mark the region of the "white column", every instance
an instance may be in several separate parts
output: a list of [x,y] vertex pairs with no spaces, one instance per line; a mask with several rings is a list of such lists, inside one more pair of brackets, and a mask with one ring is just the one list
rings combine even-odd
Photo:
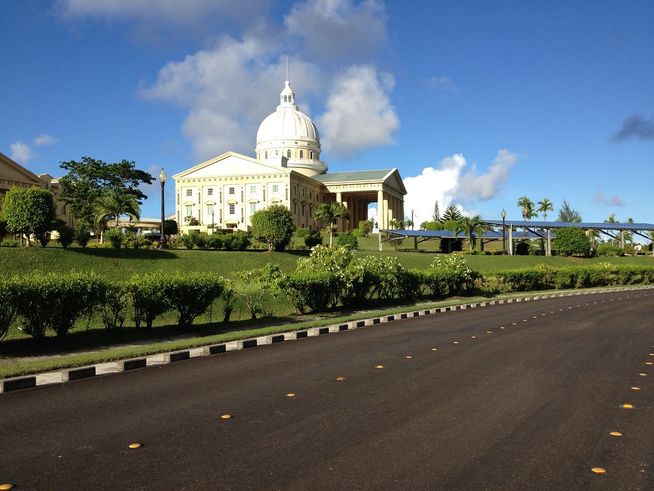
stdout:
[[512,225],[510,225],[509,228],[509,255],[513,255],[514,254],[513,245],[513,232]]
[[546,254],[547,256],[551,256],[552,255],[551,240],[551,230],[549,227],[547,230],[547,237]]
[[386,214],[384,203],[383,195],[383,191],[379,190],[377,198],[377,215],[378,229],[382,229],[386,228],[385,221],[385,212]]

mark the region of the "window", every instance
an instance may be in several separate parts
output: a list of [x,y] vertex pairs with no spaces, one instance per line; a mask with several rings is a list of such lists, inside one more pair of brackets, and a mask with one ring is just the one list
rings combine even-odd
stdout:
[[289,148],[287,151],[287,158],[291,158],[291,151]]
[[279,186],[276,184],[275,183],[272,187],[272,192],[274,193],[278,193],[279,191]]
[[313,159],[313,151],[310,151],[309,153],[310,159]]
[[186,196],[188,197],[192,197],[192,189],[187,189],[186,192]]
[[214,205],[212,204],[208,204],[207,207],[207,214],[209,215],[213,215],[214,213]]
[[250,185],[250,193],[255,194],[257,190],[256,191],[256,186],[252,185],[251,187]]
[[186,207],[186,211],[185,215],[188,216],[192,216],[193,214],[193,207],[191,205],[187,205]]
[[213,196],[213,190],[214,192],[213,188],[208,188],[207,191],[207,195],[209,196]]
[[235,188],[233,187],[229,187],[228,190],[228,194],[233,195],[235,194]]
[[251,203],[250,206],[250,213],[252,214],[256,212],[256,203]]
[[235,204],[229,204],[229,213],[230,215],[234,215],[235,213]]
[[264,155],[266,160],[267,158],[268,160],[268,151],[265,151]]
[[300,150],[299,153],[299,157],[302,158],[304,157],[303,150]]
[[276,149],[275,152],[275,156],[279,156],[279,150]]

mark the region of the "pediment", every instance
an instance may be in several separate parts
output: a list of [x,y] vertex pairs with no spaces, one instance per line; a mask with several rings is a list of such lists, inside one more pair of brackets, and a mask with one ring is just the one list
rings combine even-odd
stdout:
[[267,175],[274,174],[287,174],[292,171],[282,167],[270,165],[247,156],[232,152],[228,152],[219,156],[212,158],[174,176],[174,179],[187,179],[217,177],[230,176],[254,175],[261,174]]
[[39,177],[5,155],[0,152],[0,178],[5,180],[31,184],[35,186],[42,186],[43,184]]

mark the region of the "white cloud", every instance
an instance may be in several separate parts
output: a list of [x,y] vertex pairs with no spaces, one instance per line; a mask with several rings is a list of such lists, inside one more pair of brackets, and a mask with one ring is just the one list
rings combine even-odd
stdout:
[[[279,94],[283,88],[284,62],[271,45],[251,36],[240,41],[227,37],[218,42],[214,49],[200,51],[178,62],[170,62],[160,70],[156,82],[150,87],[143,89],[142,94],[147,98],[170,101],[189,111],[181,129],[191,142],[197,157],[206,158],[230,150],[252,154],[255,146],[256,131],[262,119],[273,111],[278,103]],[[291,58],[293,89],[302,97],[306,97],[321,86],[318,68],[297,58]]]
[[55,144],[59,142],[57,138],[47,134],[42,134],[38,136],[32,141],[33,145],[37,147],[50,146]]
[[[517,155],[506,149],[501,149],[486,173],[479,174],[473,169],[465,171],[467,163],[462,154],[457,154],[444,158],[437,167],[425,167],[419,176],[405,178],[403,182],[407,190],[404,209],[407,215],[413,209],[415,213],[415,220],[416,224],[432,219],[434,202],[438,201],[441,212],[456,200],[467,202],[481,201],[490,199],[496,195],[500,185],[507,179],[510,168],[517,162]],[[460,208],[465,214],[464,209]]]
[[11,149],[10,157],[15,161],[21,163],[26,163],[34,158],[35,154],[31,147],[27,144],[21,141],[19,141],[10,145],[10,151]]
[[344,155],[354,153],[370,147],[393,143],[393,133],[399,128],[399,119],[390,101],[389,94],[395,84],[392,75],[384,72],[378,73],[375,67],[369,65],[349,67],[343,74],[336,78],[326,104],[326,112],[317,119],[319,129],[325,134],[322,142],[325,149],[331,152]]
[[357,4],[354,0],[309,0],[296,3],[284,20],[289,36],[298,38],[301,52],[311,59],[329,60],[346,58],[351,61],[363,59],[366,55],[379,49],[386,41],[386,17],[383,3],[375,0],[365,0]]
[[234,20],[242,20],[253,16],[264,9],[269,2],[265,0],[240,0],[236,3],[232,0],[88,0],[58,0],[56,6],[64,17],[68,19],[97,18],[127,20],[134,20],[150,25],[154,23],[177,26],[190,26],[196,23],[205,23],[211,19],[215,20],[224,17]]

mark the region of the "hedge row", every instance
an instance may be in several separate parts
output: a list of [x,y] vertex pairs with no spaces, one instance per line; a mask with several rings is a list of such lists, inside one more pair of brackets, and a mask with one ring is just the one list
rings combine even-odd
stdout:
[[35,273],[0,281],[0,339],[6,335],[12,322],[17,320],[20,330],[37,339],[41,339],[49,332],[53,332],[58,336],[65,336],[79,318],[99,312],[105,327],[111,329],[123,327],[130,310],[136,327],[151,327],[157,317],[169,311],[176,311],[178,315],[177,323],[180,328],[188,328],[224,291],[224,280],[218,276],[200,273],[177,274],[170,276],[158,273],[135,276],[125,282],[110,282],[93,273],[44,274]]

